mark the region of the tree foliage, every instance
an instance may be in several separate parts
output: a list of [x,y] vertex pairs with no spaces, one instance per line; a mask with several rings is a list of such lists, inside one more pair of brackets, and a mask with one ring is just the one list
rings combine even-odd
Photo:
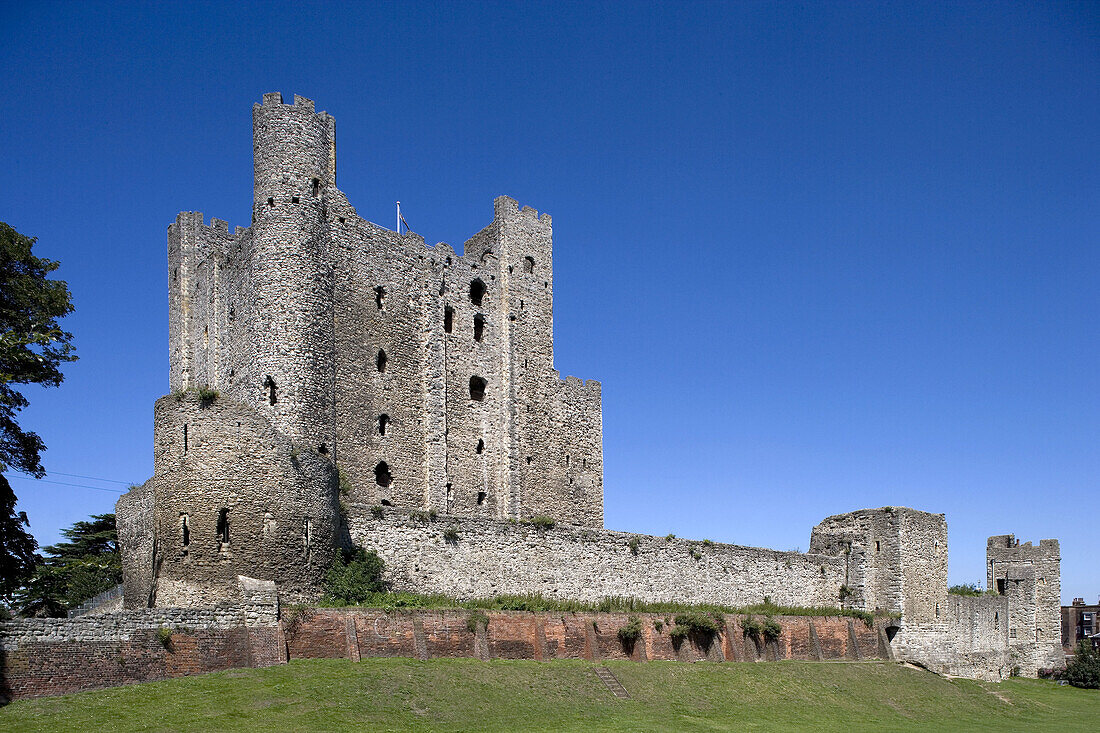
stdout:
[[38,564],[31,579],[15,593],[15,609],[22,616],[64,616],[66,612],[98,594],[119,584],[122,579],[121,564],[114,514],[92,515],[89,520],[76,522],[73,526],[61,531],[66,540],[43,548],[47,556]]
[[326,594],[330,600],[339,604],[355,604],[364,602],[374,594],[385,590],[385,584],[382,578],[384,563],[374,550],[367,551],[357,546],[354,550],[345,550],[328,571],[326,577]]
[[[35,257],[31,250],[36,240],[22,235],[9,225],[0,221],[0,472],[12,469],[38,477],[45,475],[40,459],[43,443],[37,434],[19,427],[16,414],[30,403],[15,385],[36,384],[46,387],[59,386],[63,379],[60,365],[76,359],[71,342],[72,336],[60,328],[58,321],[73,310],[67,285],[64,281],[48,279],[48,275],[58,267],[58,262]],[[29,524],[25,513],[15,511],[15,496],[7,480],[0,476],[0,595],[8,595],[29,577],[34,568],[36,543],[26,528]]]
[[1096,649],[1090,641],[1084,640],[1079,642],[1072,661],[1068,664],[1062,678],[1074,686],[1089,689],[1100,689],[1100,650]]

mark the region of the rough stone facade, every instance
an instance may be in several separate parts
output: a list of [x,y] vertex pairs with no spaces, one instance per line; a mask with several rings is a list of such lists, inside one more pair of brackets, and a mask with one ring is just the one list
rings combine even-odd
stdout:
[[[238,575],[260,578],[291,603],[314,599],[337,549],[355,544],[378,550],[393,588],[466,598],[528,593],[589,602],[610,596],[742,606],[766,601],[792,606],[845,607],[896,616],[886,633],[898,655],[941,671],[997,679],[1017,665],[1027,674],[1060,660],[1058,543],[1021,546],[1009,535],[989,539],[990,585],[1004,595],[974,600],[947,596],[947,524],[944,515],[888,506],[829,517],[813,529],[808,554],[604,531],[600,383],[560,377],[553,367],[552,220],[504,196],[495,200],[493,221],[464,244],[462,256],[444,243],[429,247],[414,233],[399,234],[361,219],[335,185],[335,123],[308,99],[269,94],[253,109],[254,195],[251,226],[230,232],[226,222],[185,211],[168,230],[171,390],[154,408],[155,475],[120,499],[116,510],[124,565],[125,607],[208,607],[238,598]],[[550,529],[525,522],[539,515],[558,522]]]
[[[535,593],[552,598],[597,603],[607,597],[633,598],[649,602],[681,602],[744,606],[770,601],[784,606],[838,607],[845,578],[845,558],[643,535],[569,526],[541,529],[531,525],[470,518],[429,518],[389,510],[382,518],[360,517],[350,521],[350,534],[356,544],[375,550],[385,560],[387,579],[396,590],[442,594],[463,599]],[[446,538],[449,529],[457,533],[457,539]]]
[[987,587],[1009,598],[1008,639],[1014,666],[1019,666],[1023,674],[1034,675],[1038,669],[1059,667],[1064,657],[1061,644],[1060,581],[1060,546],[1058,540],[1042,539],[1037,547],[1030,542],[1022,544],[1012,535],[990,536],[987,545]]

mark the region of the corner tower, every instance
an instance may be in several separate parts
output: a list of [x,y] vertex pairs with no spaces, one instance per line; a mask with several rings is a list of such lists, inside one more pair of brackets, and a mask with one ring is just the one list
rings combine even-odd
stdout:
[[236,316],[244,322],[237,339],[233,391],[242,402],[257,404],[279,430],[306,449],[330,456],[334,451],[335,369],[333,311],[334,275],[325,215],[326,199],[335,192],[335,122],[329,114],[315,112],[313,101],[295,95],[294,104],[283,104],[281,94],[264,94],[263,103],[253,106],[254,188],[252,236],[242,254],[249,272],[239,280],[246,297],[236,297]]

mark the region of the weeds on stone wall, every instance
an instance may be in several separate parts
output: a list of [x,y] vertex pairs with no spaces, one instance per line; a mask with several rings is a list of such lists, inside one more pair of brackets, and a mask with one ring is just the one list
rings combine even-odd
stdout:
[[[869,627],[873,626],[875,616],[865,611],[832,607],[813,607],[781,606],[769,603],[742,607],[665,602],[657,603],[622,597],[607,597],[596,603],[548,598],[538,594],[512,595],[500,595],[489,598],[459,600],[442,594],[419,594],[381,590],[362,595],[362,600],[352,602],[327,595],[316,605],[323,606],[338,606],[355,605],[386,610],[406,609],[474,609],[540,612],[689,614],[698,613],[709,616],[720,626],[722,615],[741,615],[839,617],[859,618]],[[664,625],[673,626],[670,620]],[[379,569],[378,578],[380,583],[381,573]]]
[[702,558],[702,554],[700,550],[696,546],[692,546],[689,551],[689,555],[695,560],[699,560]]
[[220,396],[220,392],[216,389],[211,388],[209,385],[204,385],[197,390],[200,407],[206,408],[211,404]]
[[456,525],[452,524],[446,528],[443,534],[445,541],[452,544],[457,543],[459,537],[459,533]]
[[669,541],[676,539],[676,535],[672,533],[668,533],[670,534],[666,535],[665,539]]
[[370,511],[373,518],[380,520],[384,518],[384,508],[380,505],[374,505],[370,507]]
[[410,511],[408,516],[412,519],[426,524],[435,520],[438,516],[437,510],[431,509],[433,510],[416,510]]
[[638,537],[634,536],[627,543],[628,548],[633,555],[637,556],[639,552],[640,541]]
[[548,516],[542,515],[537,515],[529,520],[529,523],[537,529],[543,531],[551,529],[555,526],[556,523],[554,519]]
[[668,634],[674,639],[681,639],[690,634],[694,634],[702,639],[711,639],[721,630],[724,623],[721,616],[714,613],[706,613],[702,611],[688,611],[690,612],[676,614],[675,620],[676,624]]
[[157,640],[167,651],[172,651],[172,644],[171,640],[172,634],[172,630],[166,627],[161,627],[157,629]]
[[467,617],[467,629],[472,633],[476,633],[479,627],[482,628],[487,628],[489,621],[488,616],[484,613],[480,611],[475,611]]
[[624,646],[632,650],[633,646],[641,636],[642,632],[642,621],[636,616],[631,616],[629,622],[618,629],[617,636]]
[[782,626],[772,618],[769,616],[766,617],[761,625],[761,631],[766,641],[773,641],[778,640],[782,632]]
[[748,616],[741,619],[741,627],[743,635],[755,639],[759,639],[763,630],[763,625],[752,616]]

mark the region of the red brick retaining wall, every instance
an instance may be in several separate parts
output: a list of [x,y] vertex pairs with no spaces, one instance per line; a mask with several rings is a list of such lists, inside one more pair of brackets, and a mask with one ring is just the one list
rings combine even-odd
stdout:
[[[689,637],[676,644],[669,633],[675,620],[673,614],[481,612],[489,621],[470,628],[471,612],[462,610],[432,611],[313,608],[285,614],[279,626],[226,626],[191,629],[177,625],[166,640],[156,625],[121,628],[116,616],[83,617],[78,631],[16,635],[0,626],[0,693],[10,699],[59,694],[242,667],[258,667],[285,662],[289,658],[347,658],[355,661],[370,657],[472,657],[484,659],[609,659],[711,661],[819,660],[889,658],[891,653],[880,623],[871,628],[861,621],[842,617],[776,617],[783,629],[779,639],[766,643],[742,635],[739,616],[724,616],[724,630],[711,640]],[[616,635],[634,614],[642,621],[642,636],[629,648]]]

